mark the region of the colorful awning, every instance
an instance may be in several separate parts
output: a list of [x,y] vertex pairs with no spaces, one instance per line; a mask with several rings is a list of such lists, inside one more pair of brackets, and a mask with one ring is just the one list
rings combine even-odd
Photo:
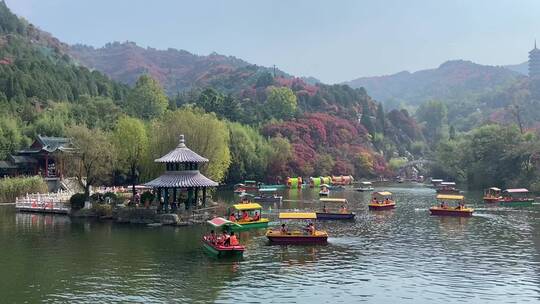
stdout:
[[290,213],[280,213],[279,215],[279,219],[316,219],[316,213],[304,213],[292,212]]
[[262,209],[262,206],[256,203],[249,203],[245,204],[236,204],[232,206],[237,210],[241,210],[239,211],[246,210],[255,210]]
[[464,196],[460,195],[454,195],[440,194],[435,197],[439,200],[463,200],[464,198]]

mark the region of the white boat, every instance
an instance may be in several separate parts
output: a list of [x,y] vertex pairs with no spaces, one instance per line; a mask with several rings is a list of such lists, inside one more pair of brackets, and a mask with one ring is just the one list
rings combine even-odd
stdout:
[[372,183],[368,181],[363,181],[365,182],[360,182],[360,187],[354,189],[357,191],[364,192],[373,191],[374,189]]

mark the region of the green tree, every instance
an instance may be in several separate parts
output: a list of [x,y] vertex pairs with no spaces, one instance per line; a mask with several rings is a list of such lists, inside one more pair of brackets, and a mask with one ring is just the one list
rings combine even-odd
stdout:
[[135,187],[137,182],[138,172],[140,172],[140,163],[147,154],[149,141],[145,127],[142,121],[135,118],[127,117],[122,117],[118,122],[116,127],[112,135],[114,145],[116,149],[118,163],[128,170],[132,184],[132,190],[133,196],[136,194]]
[[106,133],[98,129],[90,130],[86,126],[78,125],[72,127],[67,131],[67,135],[71,138],[73,144],[77,151],[71,155],[67,157],[66,165],[69,173],[77,178],[78,182],[85,190],[84,194],[88,200],[90,192],[90,187],[107,180],[112,168],[113,158],[113,148]]
[[159,83],[148,75],[142,75],[137,81],[134,89],[129,94],[126,101],[126,106],[127,112],[133,116],[145,119],[152,119],[161,116],[167,108],[169,104],[167,97]]
[[21,147],[24,142],[24,138],[19,122],[15,119],[11,117],[7,116],[0,116],[0,158],[1,160],[5,159],[8,155]]
[[263,178],[272,152],[272,148],[267,140],[256,130],[251,127],[242,125],[238,123],[228,123],[230,139],[231,164],[228,171],[227,180],[230,182],[236,182],[248,179],[254,179],[258,180]]
[[268,88],[268,96],[266,102],[266,109],[268,116],[272,118],[283,119],[289,119],[295,116],[297,106],[297,99],[293,91],[286,87],[280,87],[280,88],[272,86]]
[[419,122],[424,123],[424,130],[423,130],[427,140],[434,146],[441,140],[445,138],[447,125],[447,114],[448,110],[445,104],[439,101],[432,100],[421,104],[416,113],[416,117]]

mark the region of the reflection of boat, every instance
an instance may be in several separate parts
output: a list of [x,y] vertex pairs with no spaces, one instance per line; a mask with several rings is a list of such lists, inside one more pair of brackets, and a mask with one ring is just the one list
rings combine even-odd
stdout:
[[529,190],[524,188],[517,189],[507,189],[503,191],[503,197],[499,201],[502,205],[517,206],[522,206],[524,207],[531,206],[535,199],[529,196]]
[[387,191],[383,191],[379,192],[374,192],[372,195],[372,199],[370,203],[368,204],[368,208],[371,210],[383,210],[394,209],[396,204],[395,203],[394,199],[392,197],[392,193]]
[[436,192],[439,194],[459,194],[460,192],[456,187],[456,183],[454,182],[441,182],[437,187]]
[[251,191],[256,191],[259,189],[260,183],[257,182],[252,180],[247,180],[243,182],[245,183],[240,183],[235,185],[234,187],[234,191],[235,193],[239,193]]
[[[218,257],[243,255],[245,248],[242,244],[234,245],[226,245],[225,240],[221,239],[216,235],[206,234],[202,239],[203,248],[209,253],[213,255]],[[225,219],[220,217],[217,217],[209,221],[206,222],[214,227],[219,228],[230,229],[238,225]]]
[[321,186],[320,184],[320,188],[319,195],[322,196],[329,196],[330,192],[329,187],[327,184],[322,184]]
[[[236,231],[239,230],[245,230],[249,229],[266,228],[269,222],[268,218],[262,218],[262,206],[257,203],[241,203],[233,205],[235,212],[235,219],[234,223],[239,224],[235,226],[231,226],[232,229]],[[242,215],[239,214],[242,212]]]
[[484,202],[488,203],[492,203],[500,201],[501,197],[502,199],[501,193],[501,189],[495,187],[491,187],[491,188],[485,190],[483,198]]
[[374,189],[371,182],[367,181],[363,181],[365,182],[360,182],[360,187],[354,189],[357,191],[364,192],[373,191]]
[[[461,195],[457,195],[439,194],[437,196],[437,200],[441,201],[440,206],[435,206],[430,208],[431,215],[446,216],[472,216],[474,209],[466,207],[464,204],[464,197]],[[444,201],[455,201],[459,202],[459,205],[455,207],[449,205]]]
[[[347,208],[348,203],[346,199],[338,198],[321,198],[320,203],[324,204],[321,212],[316,212],[317,219],[322,220],[345,220],[354,219],[355,213],[348,211]],[[341,204],[338,210],[334,210],[337,208],[327,208],[326,203],[336,204]]]
[[[267,237],[271,243],[278,244],[326,244],[327,242],[328,234],[324,231],[315,230],[313,225],[313,232],[305,232],[298,229],[291,231],[287,229],[269,229],[266,234]],[[315,213],[280,213],[279,216],[280,220],[314,220],[318,217]],[[286,227],[284,223],[281,227]]]
[[254,201],[262,203],[281,203],[283,197],[278,195],[277,194],[277,188],[260,188],[259,190],[259,194],[253,198]]

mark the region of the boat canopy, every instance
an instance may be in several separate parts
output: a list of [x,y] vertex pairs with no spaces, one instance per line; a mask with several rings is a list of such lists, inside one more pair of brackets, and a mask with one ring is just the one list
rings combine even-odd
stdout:
[[262,188],[258,190],[260,191],[258,192],[275,192],[279,189],[275,188]]
[[254,197],[255,195],[249,193],[243,192],[238,195],[241,197]]
[[392,194],[391,192],[387,191],[382,191],[378,192],[375,192],[371,195],[376,196],[391,196]]
[[347,200],[343,198],[320,198],[320,202],[324,202],[341,203],[347,203]]
[[463,200],[464,198],[464,196],[462,195],[452,195],[444,194],[440,194],[435,197],[439,200]]
[[262,206],[260,204],[254,203],[249,203],[245,204],[236,204],[232,206],[237,210],[241,211],[246,210],[257,210],[262,209]]
[[372,185],[372,183],[368,181],[364,181],[360,183],[363,185]]
[[504,192],[509,193],[528,193],[529,191],[528,189],[524,188],[519,188],[517,189],[508,189],[504,190]]
[[431,179],[431,182],[443,182],[443,179]]
[[496,187],[492,187],[488,189],[490,190],[497,191],[498,192],[502,190]]
[[440,185],[447,186],[453,186],[457,184],[454,182],[441,182]]
[[288,213],[280,213],[279,215],[279,219],[316,219],[316,213],[311,212],[305,213],[292,212]]
[[321,184],[320,187],[327,187],[328,189],[329,185],[327,184]]
[[236,223],[230,221],[221,217],[216,217],[211,220],[207,221],[207,223],[215,227],[228,226],[237,226],[242,227],[242,226]]

